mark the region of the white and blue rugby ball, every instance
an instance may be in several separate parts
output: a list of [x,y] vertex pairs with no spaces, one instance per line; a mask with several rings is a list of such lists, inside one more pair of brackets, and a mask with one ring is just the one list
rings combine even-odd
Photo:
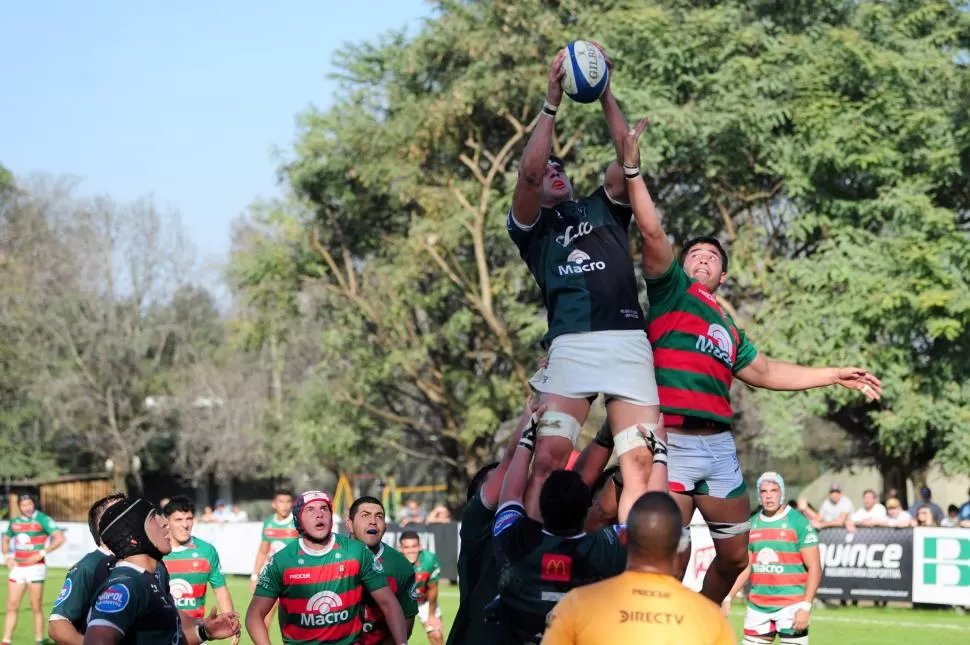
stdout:
[[565,93],[572,100],[581,103],[593,103],[599,99],[607,85],[609,73],[605,57],[601,50],[589,41],[577,40],[567,45],[567,53],[563,65],[565,73],[562,82],[562,86]]

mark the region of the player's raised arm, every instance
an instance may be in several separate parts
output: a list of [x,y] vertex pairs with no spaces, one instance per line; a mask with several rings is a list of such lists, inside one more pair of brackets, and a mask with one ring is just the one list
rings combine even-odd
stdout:
[[610,199],[621,204],[629,204],[629,197],[623,174],[622,163],[624,144],[629,127],[612,91],[613,62],[606,52],[605,48],[598,41],[590,41],[603,53],[609,73],[606,86],[600,98],[601,105],[615,149],[615,161],[609,164],[605,174],[604,187]]
[[517,224],[524,228],[531,227],[540,213],[541,205],[540,191],[551,151],[554,132],[555,116],[562,99],[563,93],[561,82],[563,74],[563,62],[566,54],[565,50],[559,50],[550,67],[546,100],[536,125],[525,148],[519,167],[518,177],[513,196],[512,216]]
[[535,444],[538,421],[545,409],[541,408],[531,416],[529,424],[522,429],[519,441],[510,465],[503,481],[499,501],[499,508],[510,502],[521,504],[524,496]]
[[481,501],[486,508],[493,509],[497,507],[499,497],[506,473],[510,466],[523,430],[527,428],[537,407],[537,398],[529,397],[524,406],[523,411],[517,426],[510,438],[500,464],[488,476],[480,491]]
[[647,126],[648,120],[642,119],[624,136],[623,157],[623,169],[630,201],[638,228],[644,243],[644,247],[642,259],[647,278],[656,278],[664,275],[675,260],[672,246],[662,226],[653,202],[640,171],[639,138]]

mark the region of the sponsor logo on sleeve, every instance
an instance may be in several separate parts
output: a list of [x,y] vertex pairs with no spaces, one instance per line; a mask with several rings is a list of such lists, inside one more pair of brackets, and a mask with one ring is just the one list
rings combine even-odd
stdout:
[[121,583],[117,583],[110,586],[102,592],[95,602],[95,610],[104,613],[118,613],[124,610],[128,606],[130,599],[130,592],[126,585]]

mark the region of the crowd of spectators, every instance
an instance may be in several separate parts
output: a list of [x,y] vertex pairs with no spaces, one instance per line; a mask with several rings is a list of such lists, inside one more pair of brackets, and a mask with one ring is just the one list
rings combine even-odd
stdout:
[[904,528],[920,526],[927,527],[957,527],[970,528],[970,490],[968,490],[968,500],[960,507],[950,503],[945,513],[939,505],[932,501],[932,491],[926,486],[919,489],[919,499],[907,509],[902,503],[896,489],[888,489],[881,503],[876,492],[870,489],[863,492],[862,505],[858,509],[848,496],[844,495],[840,483],[831,483],[828,496],[817,510],[803,497],[798,499],[797,507],[811,522],[816,529],[841,527],[851,532],[860,527],[887,527]]

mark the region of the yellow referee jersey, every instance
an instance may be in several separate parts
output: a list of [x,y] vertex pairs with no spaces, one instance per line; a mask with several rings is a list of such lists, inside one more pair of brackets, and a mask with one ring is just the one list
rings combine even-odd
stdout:
[[661,574],[626,571],[621,575],[570,591],[555,607],[550,614],[542,645],[617,645],[629,643],[648,643],[655,645],[735,645],[736,641],[730,624],[713,602],[683,586],[676,578]]

